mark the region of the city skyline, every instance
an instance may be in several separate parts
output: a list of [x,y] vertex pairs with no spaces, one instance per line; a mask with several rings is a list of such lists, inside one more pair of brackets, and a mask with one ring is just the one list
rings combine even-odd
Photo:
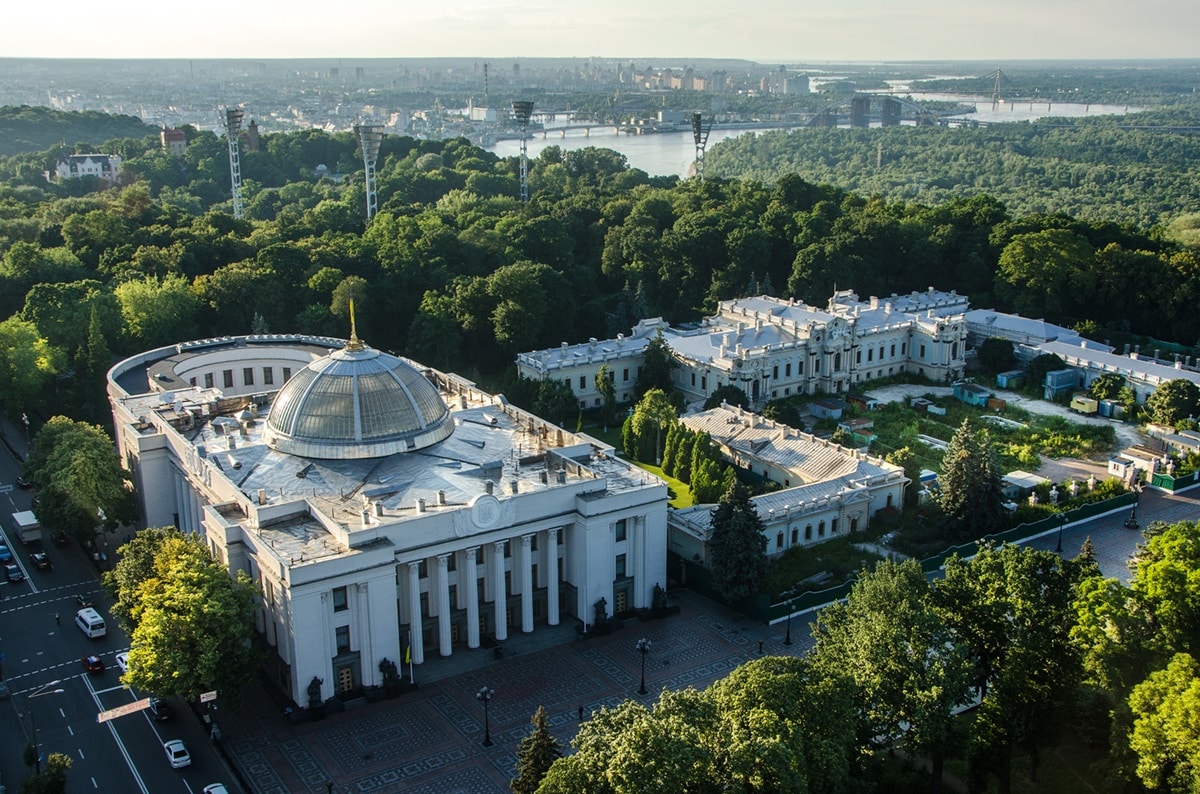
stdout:
[[653,5],[627,0],[582,5],[565,0],[447,0],[437,3],[367,1],[298,16],[284,0],[268,0],[239,7],[235,16],[212,10],[199,14],[164,14],[161,5],[144,0],[125,0],[97,26],[97,10],[77,0],[64,0],[50,19],[36,4],[24,3],[6,11],[7,57],[80,58],[386,58],[473,57],[740,58],[765,63],[841,61],[1197,58],[1194,31],[1200,28],[1200,7],[1191,0],[1151,0],[1136,4],[1104,0],[1019,0],[1000,6],[945,0],[912,0],[902,6],[882,0],[849,0],[837,5],[801,0],[755,0],[747,5],[708,0],[663,0]]

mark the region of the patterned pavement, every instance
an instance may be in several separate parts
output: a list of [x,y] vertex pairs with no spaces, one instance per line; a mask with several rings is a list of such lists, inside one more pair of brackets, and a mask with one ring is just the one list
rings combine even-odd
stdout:
[[[327,792],[327,781],[334,782],[334,791],[377,794],[400,791],[439,794],[507,792],[521,739],[531,731],[530,718],[539,705],[545,706],[553,733],[567,746],[578,729],[581,705],[586,719],[594,709],[638,697],[642,659],[634,646],[643,636],[653,644],[646,661],[646,702],[652,702],[662,688],[704,687],[758,654],[760,639],[765,653],[803,653],[807,633],[803,618],[795,621],[792,647],[782,645],[782,626],[765,627],[685,591],[671,597],[681,606],[679,615],[618,629],[607,636],[574,640],[554,648],[493,660],[487,656],[478,668],[426,685],[397,699],[364,705],[314,722],[290,725],[265,693],[249,691],[242,708],[222,720],[226,746],[258,793]],[[474,695],[484,685],[496,690],[487,710],[494,747],[483,748],[484,714]]]
[[[678,615],[617,630],[605,637],[576,638],[556,647],[511,655],[499,661],[478,653],[479,665],[394,699],[352,708],[318,722],[291,725],[262,691],[250,691],[242,708],[222,720],[226,746],[257,793],[276,794],[329,791],[368,794],[403,791],[421,794],[485,794],[508,791],[519,741],[531,730],[529,719],[539,705],[545,706],[553,733],[567,746],[576,733],[580,706],[585,714],[638,695],[642,660],[634,645],[643,636],[653,643],[645,668],[647,695],[639,698],[650,703],[663,688],[704,687],[746,661],[764,653],[802,654],[810,644],[807,614],[793,620],[793,646],[783,646],[784,623],[766,627],[684,590],[671,596],[681,609]],[[1122,529],[1124,511],[1063,529],[1063,553],[1076,554],[1085,537],[1091,537],[1104,574],[1129,578],[1125,562],[1142,539],[1142,532]],[[1137,510],[1143,526],[1155,519],[1171,522],[1200,519],[1200,488],[1191,493],[1172,496],[1147,491]],[[483,748],[484,714],[474,695],[484,685],[496,690],[488,712],[493,747]],[[1055,549],[1056,531],[1029,542],[1035,548]]]

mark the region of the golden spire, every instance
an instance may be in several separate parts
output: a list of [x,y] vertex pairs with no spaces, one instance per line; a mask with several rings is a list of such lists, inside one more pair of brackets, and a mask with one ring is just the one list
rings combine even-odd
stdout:
[[364,345],[358,338],[356,334],[356,327],[354,309],[354,302],[352,297],[349,303],[349,307],[351,327],[351,332],[350,339],[346,344],[345,349],[351,351],[356,351],[364,349]]

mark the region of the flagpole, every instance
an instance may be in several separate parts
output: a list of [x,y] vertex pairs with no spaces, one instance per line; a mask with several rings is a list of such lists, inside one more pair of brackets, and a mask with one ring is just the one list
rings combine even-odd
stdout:
[[415,684],[414,668],[411,651],[411,628],[408,632],[408,647],[406,653],[410,668],[410,685]]

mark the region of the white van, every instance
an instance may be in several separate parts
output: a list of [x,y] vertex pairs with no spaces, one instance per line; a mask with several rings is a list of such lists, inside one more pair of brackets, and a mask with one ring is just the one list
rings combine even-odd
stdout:
[[103,618],[94,608],[88,607],[79,610],[76,614],[75,619],[75,623],[85,635],[91,638],[98,638],[106,635],[106,626]]

